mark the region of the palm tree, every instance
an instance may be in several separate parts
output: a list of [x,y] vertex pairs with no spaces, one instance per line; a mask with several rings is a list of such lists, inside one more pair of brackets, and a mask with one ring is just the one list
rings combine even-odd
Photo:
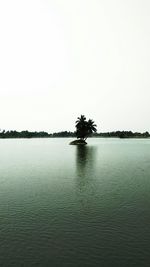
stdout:
[[86,133],[86,122],[87,124],[86,119],[87,118],[83,115],[81,115],[81,116],[77,118],[76,125],[75,124],[76,128],[76,132],[77,138],[82,139],[80,140],[84,140]]
[[80,127],[83,126],[83,125],[86,121],[86,117],[83,115],[81,115],[81,116],[77,118],[76,125],[76,127]]
[[93,133],[93,132],[97,132],[97,128],[96,130],[97,125],[95,123],[92,119],[89,119],[87,123],[88,125],[88,129],[89,135]]
[[76,134],[78,139],[85,141],[87,138],[87,137],[91,135],[92,133],[97,131],[96,127],[97,127],[93,120],[90,119],[87,121],[85,116],[83,115],[81,115],[81,116],[77,118],[76,125]]

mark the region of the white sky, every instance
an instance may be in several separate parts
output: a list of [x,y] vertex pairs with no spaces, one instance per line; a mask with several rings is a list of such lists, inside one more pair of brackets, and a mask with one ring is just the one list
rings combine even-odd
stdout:
[[149,101],[150,97],[150,0],[12,0],[0,0],[0,128],[8,130],[12,129],[23,130],[44,130],[50,132],[65,130],[74,130],[74,122],[81,113],[95,120],[98,126],[98,131],[126,130],[141,131],[150,131],[149,117],[150,113]]

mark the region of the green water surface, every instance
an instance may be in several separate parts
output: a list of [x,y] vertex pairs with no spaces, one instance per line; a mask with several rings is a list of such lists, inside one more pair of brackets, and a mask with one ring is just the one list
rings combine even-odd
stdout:
[[70,139],[54,138],[52,139],[12,139],[0,140],[0,266],[67,266],[71,267],[86,266],[105,266],[124,267],[137,266],[141,267],[150,266],[150,139],[110,139],[96,138],[88,139],[88,146],[69,146]]

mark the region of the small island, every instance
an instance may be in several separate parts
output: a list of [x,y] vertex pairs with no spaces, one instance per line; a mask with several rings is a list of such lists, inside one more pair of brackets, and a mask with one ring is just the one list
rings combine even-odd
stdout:
[[71,145],[86,145],[88,143],[84,140],[78,139],[76,140],[74,140],[69,143]]

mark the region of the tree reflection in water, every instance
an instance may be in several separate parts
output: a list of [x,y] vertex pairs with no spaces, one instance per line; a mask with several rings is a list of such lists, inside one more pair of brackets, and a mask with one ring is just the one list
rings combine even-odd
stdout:
[[87,187],[92,186],[93,181],[95,173],[94,166],[95,168],[96,158],[96,152],[97,148],[94,146],[86,146],[78,145],[80,146],[76,146],[76,162],[77,180],[77,186],[79,191],[83,191],[87,189]]

